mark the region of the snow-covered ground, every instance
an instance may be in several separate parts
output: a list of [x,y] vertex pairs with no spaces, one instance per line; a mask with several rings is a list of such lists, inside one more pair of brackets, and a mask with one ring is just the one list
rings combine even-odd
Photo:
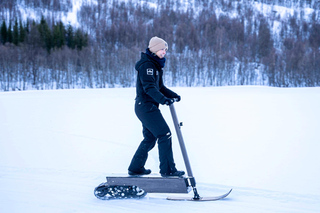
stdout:
[[[167,194],[148,194],[145,198],[138,200],[121,200],[103,201],[94,197],[93,190],[98,184],[105,181],[105,176],[114,173],[126,173],[128,164],[141,139],[141,124],[135,116],[133,109],[135,88],[119,89],[73,90],[9,92],[0,94],[0,212],[55,212],[236,212],[291,212],[320,212],[320,109],[320,88],[291,88],[287,89],[264,87],[222,87],[218,88],[171,88],[182,96],[182,101],[175,104],[179,120],[184,122],[182,130],[200,196],[213,196],[221,194],[233,187],[233,192],[224,200],[212,202],[175,202],[166,200]],[[154,173],[158,172],[158,153],[156,148],[151,151],[147,165]],[[174,137],[174,153],[178,169],[185,169],[176,137]],[[174,134],[174,130],[168,106],[160,107]]]

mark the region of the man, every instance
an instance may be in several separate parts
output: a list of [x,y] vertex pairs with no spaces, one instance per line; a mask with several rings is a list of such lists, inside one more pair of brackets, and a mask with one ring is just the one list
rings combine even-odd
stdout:
[[178,171],[175,166],[172,149],[171,132],[159,109],[159,104],[166,105],[171,105],[174,101],[174,99],[179,102],[182,98],[177,94],[164,86],[162,78],[163,74],[162,68],[164,68],[166,60],[165,56],[168,49],[168,44],[162,39],[155,36],[151,38],[146,53],[141,53],[141,59],[136,63],[135,68],[138,72],[137,76],[136,93],[135,112],[137,116],[142,123],[143,129],[143,134],[144,138],[137,150],[128,169],[129,175],[143,175],[150,174],[151,170],[144,167],[148,157],[148,153],[155,145],[158,140],[158,144],[160,165],[160,174],[163,176],[181,176],[186,173],[183,171]]

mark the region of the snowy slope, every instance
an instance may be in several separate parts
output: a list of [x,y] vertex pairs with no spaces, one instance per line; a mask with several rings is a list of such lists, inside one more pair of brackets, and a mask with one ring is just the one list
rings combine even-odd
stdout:
[[[222,87],[218,88],[172,88],[182,96],[182,101],[175,104],[179,119],[185,123],[182,129],[193,171],[197,181],[200,196],[215,196],[233,188],[233,192],[223,201],[197,203],[193,202],[174,202],[166,200],[167,194],[148,194],[146,198],[139,200],[100,201],[93,196],[93,188],[105,180],[105,176],[114,173],[126,173],[128,164],[141,139],[141,126],[133,111],[135,89],[68,90],[52,91],[32,91],[0,93],[0,190],[0,212],[164,212],[270,212],[320,212],[320,159],[319,155],[320,97],[320,88],[295,88],[287,89],[263,87]],[[158,173],[158,155],[156,147],[150,154],[147,167]],[[178,169],[185,169],[176,138],[174,136],[174,152]],[[174,132],[168,107],[161,106],[161,110]]]
[[[217,2],[213,4],[216,13],[218,17],[223,14],[234,18],[240,16],[238,9],[242,7],[251,7],[256,17],[260,13],[274,21],[274,24],[279,25],[279,20],[274,20],[278,15],[281,21],[288,22],[288,17],[293,16],[295,12],[299,18],[308,22],[314,10],[309,5],[297,3],[289,4],[283,4],[288,6],[282,6],[282,3],[265,3],[258,1],[254,1],[231,1],[232,3],[223,2],[225,3]],[[72,5],[70,8],[65,2],[61,1],[59,2],[65,10],[58,11],[54,11],[37,7],[37,9],[26,5],[24,1],[19,2],[16,7],[19,16],[24,21],[30,18],[39,22],[42,16],[53,18],[57,21],[61,20],[66,25],[70,24],[75,27],[84,27],[85,23],[80,23],[78,16],[81,8],[85,6],[90,7],[98,5],[98,0],[71,0]],[[181,0],[179,1],[172,1],[171,3],[174,10],[180,10],[185,11],[189,8],[192,8],[196,16],[202,9],[201,3],[190,0]],[[146,1],[136,0],[118,0],[119,3],[127,3],[146,5],[151,8],[158,8],[158,0],[150,0]],[[106,4],[110,9],[114,3],[111,0],[104,3],[99,3],[102,5]],[[11,15],[10,15],[9,11],[3,12],[5,19],[9,19]],[[280,33],[275,28],[275,33]],[[225,8],[228,3],[228,9]],[[304,17],[299,17],[301,15]]]

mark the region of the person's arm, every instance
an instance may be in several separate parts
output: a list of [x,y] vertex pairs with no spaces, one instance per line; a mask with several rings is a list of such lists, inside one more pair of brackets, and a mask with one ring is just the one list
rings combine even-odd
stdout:
[[170,98],[174,98],[177,100],[175,101],[180,101],[181,99],[181,97],[176,93],[169,89],[165,86],[164,86],[162,78],[160,78],[160,92],[166,96],[166,97]]
[[152,98],[157,102],[161,104],[165,104],[165,102],[167,99],[164,94],[162,94],[159,90],[156,85],[156,81],[155,77],[156,73],[156,69],[154,65],[151,63],[145,63],[139,68],[138,75],[142,84],[142,86],[147,95],[148,95]]

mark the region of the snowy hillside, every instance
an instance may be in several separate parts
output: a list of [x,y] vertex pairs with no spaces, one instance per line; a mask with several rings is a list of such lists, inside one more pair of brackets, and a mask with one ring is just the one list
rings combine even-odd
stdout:
[[[206,4],[206,2],[192,0],[168,1],[160,2],[156,0],[119,0],[115,1],[79,0],[67,0],[65,1],[59,0],[59,9],[54,9],[53,3],[43,3],[38,5],[27,3],[23,0],[18,0],[13,13],[8,10],[5,10],[0,13],[7,21],[13,18],[12,15],[16,18],[22,19],[24,22],[28,19],[35,20],[39,22],[42,16],[46,17],[50,17],[54,20],[61,20],[65,25],[70,24],[76,27],[83,27],[87,24],[85,18],[81,18],[81,10],[88,10],[89,8],[93,8],[99,5],[108,9],[112,8],[114,4],[132,4],[136,7],[140,6],[143,7],[155,8],[162,7],[163,4],[175,10],[186,11],[190,9],[194,10],[196,17],[201,12],[206,5],[211,3],[210,1]],[[224,15],[232,17],[241,17],[241,11],[239,8],[243,7],[252,10],[256,17],[260,13],[274,21],[276,26],[281,25],[281,21],[288,22],[289,16],[299,16],[298,18],[309,22],[311,15],[319,5],[316,1],[279,1],[252,1],[212,1],[217,16]],[[107,18],[101,14],[96,14],[96,18],[103,20]],[[280,32],[274,32],[278,34]],[[276,27],[274,30],[277,31]]]
[[[93,188],[105,180],[105,176],[114,173],[126,173],[129,162],[141,139],[141,125],[134,113],[133,108],[135,88],[119,89],[69,90],[47,91],[33,91],[0,93],[0,189],[0,212],[18,213],[23,212],[153,212],[262,212],[302,212],[313,213],[320,212],[320,159],[319,155],[320,97],[320,88],[285,89],[266,87],[221,87],[217,88],[171,88],[182,96],[182,101],[175,104],[179,119],[184,123],[182,130],[200,195],[209,196],[221,194],[233,187],[232,192],[226,200],[200,203],[166,201],[167,194],[149,194],[142,200],[125,200],[103,201],[96,199],[93,194]],[[151,152],[147,165],[154,173],[158,173],[158,153],[156,148]],[[174,153],[178,169],[185,169],[175,134],[174,136]],[[160,107],[173,133],[174,131],[168,107]]]
[[165,82],[171,86],[186,86],[190,87],[205,86],[254,85],[284,87],[315,87],[320,85],[320,41],[319,2],[314,0],[308,1],[299,0],[247,1],[221,0],[217,1],[185,0],[176,1],[140,0],[33,0],[5,0],[0,6],[0,22],[1,26],[0,41],[0,91],[8,91],[38,89],[52,89],[130,87],[135,86],[135,75],[134,64],[138,60],[140,52],[145,50],[151,37],[157,36],[165,39],[169,46],[167,57]]

